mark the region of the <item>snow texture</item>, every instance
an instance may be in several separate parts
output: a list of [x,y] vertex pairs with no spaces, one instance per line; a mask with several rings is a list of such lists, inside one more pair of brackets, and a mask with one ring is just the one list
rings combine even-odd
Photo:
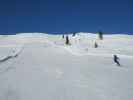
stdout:
[[[10,35],[4,36],[0,34],[0,100],[133,100],[133,77],[132,79],[133,71],[133,36],[129,35],[123,35],[119,34],[115,35],[104,35],[103,40],[99,40],[97,34],[85,33],[77,33],[76,36],[69,35],[71,45],[65,45],[65,37],[63,40],[62,35],[51,35],[40,33],[22,33],[24,34]],[[113,55],[116,54],[120,58],[120,62],[121,66],[116,65],[113,60]],[[96,41],[98,45],[98,48],[94,48],[94,44]]]

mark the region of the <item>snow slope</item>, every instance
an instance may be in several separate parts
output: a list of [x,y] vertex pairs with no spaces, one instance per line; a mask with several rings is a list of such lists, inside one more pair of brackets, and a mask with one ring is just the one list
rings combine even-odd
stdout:
[[[22,34],[8,36],[0,36],[0,100],[133,100],[133,77],[132,79],[133,71],[133,36],[125,35],[104,35],[104,40],[99,40],[96,34],[86,33],[78,33],[75,37],[69,36],[71,45],[65,45],[65,39],[62,39],[62,35],[51,35],[39,33],[26,33]],[[119,67],[112,61],[113,54],[117,54],[120,58],[121,67]],[[94,48],[94,44],[95,40],[99,46],[98,48]]]

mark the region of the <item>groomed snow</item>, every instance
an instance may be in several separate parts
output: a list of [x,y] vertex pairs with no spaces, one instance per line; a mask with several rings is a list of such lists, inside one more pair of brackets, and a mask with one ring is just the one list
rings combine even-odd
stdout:
[[[62,35],[51,35],[40,33],[22,33],[24,34],[10,35],[4,36],[0,34],[0,100],[133,100],[133,77],[132,79],[133,73],[133,35],[123,35],[119,34],[115,35],[104,35],[104,40],[99,40],[97,34],[85,33],[77,33],[75,37],[72,37],[72,35],[69,35],[71,45],[65,45],[65,37],[63,40]],[[113,54],[117,54],[120,59],[121,66],[117,66],[113,61]],[[94,49],[94,43],[97,42],[99,47]]]

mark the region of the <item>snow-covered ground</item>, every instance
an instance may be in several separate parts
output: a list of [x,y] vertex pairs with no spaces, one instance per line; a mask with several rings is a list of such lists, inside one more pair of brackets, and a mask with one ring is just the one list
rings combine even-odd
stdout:
[[[52,35],[37,33],[24,33],[22,34],[14,35],[0,36],[0,100],[133,100],[133,77],[132,79],[133,73],[133,36],[129,35],[104,35],[104,40],[99,40],[96,34],[86,33],[78,33],[75,37],[69,36],[71,45],[65,45],[65,39],[63,39],[61,35]],[[117,66],[113,61],[113,55],[116,54],[119,56],[121,66]],[[94,48],[94,43],[97,42],[99,46],[98,48]]]

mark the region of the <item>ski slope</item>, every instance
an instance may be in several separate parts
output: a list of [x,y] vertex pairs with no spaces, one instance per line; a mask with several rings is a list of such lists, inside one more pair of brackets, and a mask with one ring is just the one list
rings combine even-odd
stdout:
[[[133,100],[133,77],[132,79],[133,73],[133,36],[129,35],[123,35],[119,34],[115,35],[104,35],[104,40],[99,40],[96,34],[86,33],[77,33],[75,37],[72,37],[72,35],[69,35],[71,45],[65,45],[65,39],[63,39],[61,35],[52,35],[40,33],[22,33],[22,34],[2,36],[1,34],[0,38],[0,100]],[[113,61],[113,55],[116,54],[120,57],[120,61],[121,67],[117,66]],[[94,44],[95,40],[98,44],[98,48],[94,48]]]

